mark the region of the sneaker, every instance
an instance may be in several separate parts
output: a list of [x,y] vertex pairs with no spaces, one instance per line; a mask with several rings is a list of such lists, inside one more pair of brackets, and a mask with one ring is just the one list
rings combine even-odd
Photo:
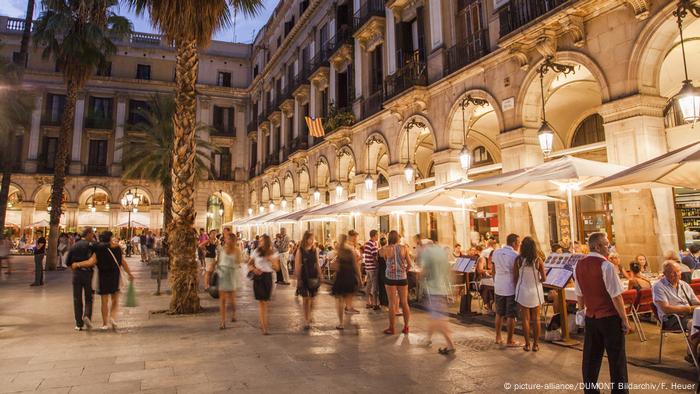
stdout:
[[82,327],[76,326],[74,328],[75,331],[82,331]]
[[90,318],[86,316],[86,317],[83,318],[83,321],[85,325],[87,330],[91,330],[93,326]]

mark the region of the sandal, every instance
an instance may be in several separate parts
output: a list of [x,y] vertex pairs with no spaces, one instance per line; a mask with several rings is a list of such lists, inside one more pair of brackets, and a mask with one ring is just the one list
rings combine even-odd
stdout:
[[384,330],[383,333],[389,335],[394,335],[394,329],[388,328]]
[[535,352],[536,352],[540,349],[539,348],[538,344],[534,344],[532,347],[532,351]]
[[448,355],[454,353],[455,353],[456,349],[454,348],[450,348],[444,347],[446,348],[442,348],[438,349],[438,353],[444,355]]
[[527,352],[531,351],[530,350],[530,346],[529,344],[525,344],[523,347],[523,350]]
[[403,330],[402,331],[403,334],[408,334],[409,332],[409,328],[408,326],[404,326]]
[[219,325],[219,329],[222,330],[226,328],[225,323],[220,323]]
[[344,330],[344,326],[342,325],[336,325],[336,330]]

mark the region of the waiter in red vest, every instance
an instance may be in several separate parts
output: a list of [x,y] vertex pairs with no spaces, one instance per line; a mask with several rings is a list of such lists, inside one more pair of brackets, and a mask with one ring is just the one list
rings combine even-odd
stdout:
[[606,234],[599,232],[590,234],[588,242],[590,253],[576,264],[574,275],[576,292],[579,308],[585,307],[585,333],[582,368],[584,393],[599,393],[598,378],[604,352],[607,352],[612,389],[612,393],[627,393],[628,378],[625,345],[625,336],[629,330],[629,325],[622,296],[623,289],[616,272],[615,266],[607,260],[610,245]]

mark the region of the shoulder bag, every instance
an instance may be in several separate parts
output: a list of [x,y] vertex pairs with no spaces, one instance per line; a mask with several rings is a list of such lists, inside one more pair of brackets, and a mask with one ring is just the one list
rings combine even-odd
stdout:
[[113,259],[113,260],[118,268],[120,273],[120,283],[119,288],[121,289],[125,287],[129,280],[128,275],[118,262],[115,255],[114,254],[108,246],[107,248],[108,252],[109,252]]

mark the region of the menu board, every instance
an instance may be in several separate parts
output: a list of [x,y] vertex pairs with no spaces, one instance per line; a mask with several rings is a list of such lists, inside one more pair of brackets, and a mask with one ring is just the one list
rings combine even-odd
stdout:
[[547,270],[547,279],[543,284],[559,288],[564,288],[573,275],[576,264],[586,255],[580,254],[570,254],[552,254],[546,258],[544,265]]
[[471,273],[475,272],[476,268],[476,259],[472,258],[464,257],[459,257],[453,267],[454,271],[466,273]]

